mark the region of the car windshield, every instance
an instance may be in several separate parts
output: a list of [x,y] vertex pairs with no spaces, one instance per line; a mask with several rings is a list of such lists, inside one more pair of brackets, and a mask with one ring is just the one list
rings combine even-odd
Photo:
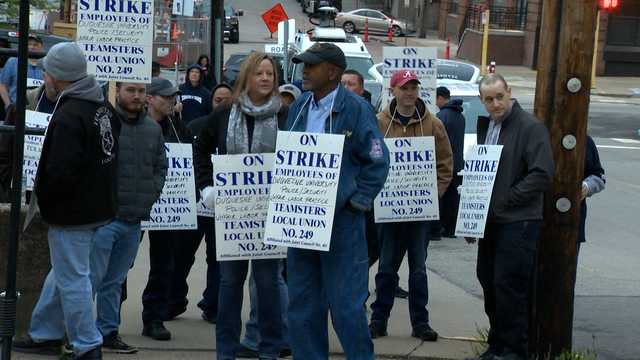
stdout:
[[478,116],[489,116],[485,108],[478,96],[458,96],[452,95],[450,99],[459,99],[463,100],[463,114],[465,118],[465,133],[472,134],[476,133],[477,129],[477,122]]
[[[355,57],[346,56],[347,69],[355,70],[361,74],[365,80],[375,80],[375,78],[370,75],[367,71],[374,65],[371,58]],[[302,64],[297,64],[295,67],[295,72],[292,81],[298,80],[302,80],[302,72],[303,68]]]

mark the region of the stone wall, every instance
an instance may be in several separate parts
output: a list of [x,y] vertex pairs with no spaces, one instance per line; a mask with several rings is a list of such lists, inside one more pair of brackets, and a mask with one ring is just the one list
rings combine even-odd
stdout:
[[[27,331],[32,311],[39,297],[41,288],[45,278],[50,268],[49,249],[47,238],[47,225],[43,223],[38,214],[26,232],[22,234],[19,240],[17,267],[17,288],[21,295],[17,304],[17,317],[16,332],[18,336],[24,335]],[[0,204],[0,289],[5,289],[7,274],[9,223],[10,225],[10,204]],[[21,216],[20,230],[26,213],[27,207],[23,205]]]

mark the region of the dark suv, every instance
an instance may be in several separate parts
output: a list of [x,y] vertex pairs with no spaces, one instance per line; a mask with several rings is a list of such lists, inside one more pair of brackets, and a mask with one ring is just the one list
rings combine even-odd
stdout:
[[229,39],[230,43],[239,43],[239,18],[237,17],[243,16],[243,10],[235,10],[231,5],[225,5],[224,8],[225,21],[224,24],[224,35],[225,39]]
[[[12,48],[17,49],[19,39],[17,30],[7,29],[0,29],[0,48]],[[66,37],[36,32],[31,32],[36,35],[43,40],[43,49],[45,52],[49,50],[49,48],[56,44],[60,42],[69,42],[74,40]],[[9,57],[0,55],[0,71]]]

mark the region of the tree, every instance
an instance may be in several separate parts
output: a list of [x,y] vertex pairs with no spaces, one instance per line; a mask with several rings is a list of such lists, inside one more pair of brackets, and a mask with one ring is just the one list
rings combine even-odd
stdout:
[[[6,14],[9,19],[17,19],[18,15],[19,7],[20,0],[5,0],[2,2],[5,2],[4,6],[0,6],[0,12]],[[55,4],[59,1],[39,0],[29,0],[30,7],[45,10],[49,10],[58,8],[58,4]]]

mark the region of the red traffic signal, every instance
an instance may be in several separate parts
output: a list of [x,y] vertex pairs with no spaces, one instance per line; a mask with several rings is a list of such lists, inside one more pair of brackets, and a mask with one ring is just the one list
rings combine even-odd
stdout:
[[620,0],[599,0],[600,6],[601,9],[606,10],[614,10],[618,9],[620,2]]

